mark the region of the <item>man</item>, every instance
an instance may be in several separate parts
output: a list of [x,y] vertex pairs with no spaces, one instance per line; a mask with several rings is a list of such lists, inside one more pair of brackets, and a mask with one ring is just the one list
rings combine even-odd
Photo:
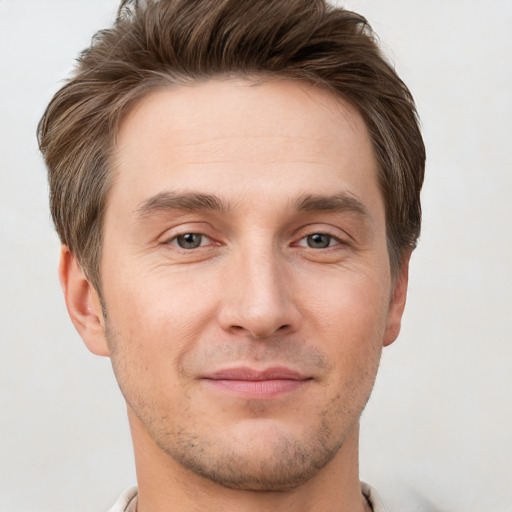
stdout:
[[73,78],[54,96],[39,125],[39,140],[49,171],[52,215],[63,245],[59,273],[70,317],[91,352],[109,357],[126,401],[135,454],[138,486],[124,494],[112,510],[165,511],[383,511],[378,495],[358,477],[358,421],[373,386],[382,348],[397,338],[406,297],[409,258],[420,232],[420,198],[425,156],[412,96],[381,54],[363,17],[317,0],[164,0],[145,2],[123,1],[114,27],[97,34],[90,48],[83,53]]

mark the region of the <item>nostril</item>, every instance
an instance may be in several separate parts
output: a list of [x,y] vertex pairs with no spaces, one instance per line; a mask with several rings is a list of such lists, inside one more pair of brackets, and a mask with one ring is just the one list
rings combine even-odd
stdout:
[[284,324],[279,326],[276,330],[271,333],[258,333],[258,329],[254,329],[254,332],[240,325],[231,325],[230,328],[231,332],[235,334],[244,334],[248,333],[255,338],[267,338],[270,334],[274,334],[279,332],[283,333],[291,329],[291,324]]

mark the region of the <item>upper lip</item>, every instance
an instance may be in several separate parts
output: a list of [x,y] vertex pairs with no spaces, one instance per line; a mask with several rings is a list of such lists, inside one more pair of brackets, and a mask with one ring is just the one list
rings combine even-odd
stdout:
[[239,367],[222,369],[206,375],[202,378],[214,380],[229,380],[252,381],[277,380],[307,380],[307,377],[296,371],[286,367],[271,367],[261,370],[251,368],[243,366],[245,367]]

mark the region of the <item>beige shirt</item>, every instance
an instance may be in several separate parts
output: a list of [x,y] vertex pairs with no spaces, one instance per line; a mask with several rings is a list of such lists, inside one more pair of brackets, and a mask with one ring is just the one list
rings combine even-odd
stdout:
[[[124,492],[110,510],[109,512],[136,512],[137,506],[137,487],[131,487]],[[372,508],[373,512],[385,512],[383,504],[375,489],[363,482],[361,482],[361,489],[363,494],[367,499]]]

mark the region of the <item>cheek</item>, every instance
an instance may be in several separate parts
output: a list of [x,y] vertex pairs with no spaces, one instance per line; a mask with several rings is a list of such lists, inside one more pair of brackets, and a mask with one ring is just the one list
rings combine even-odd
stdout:
[[317,321],[319,329],[332,329],[342,337],[346,335],[357,337],[358,333],[373,338],[370,334],[373,332],[375,336],[384,329],[389,306],[390,280],[386,276],[385,271],[377,273],[360,273],[340,271],[316,280],[316,284],[312,294],[309,288],[301,293],[305,298],[302,303],[306,304],[305,310]]
[[342,279],[328,279],[321,288],[322,292],[310,297],[308,314],[311,333],[324,344],[324,349],[328,352],[332,362],[339,370],[334,373],[341,378],[359,378],[358,375],[376,372],[382,347],[386,326],[389,302],[389,292],[385,279],[359,274],[353,274]]
[[209,326],[215,309],[214,298],[208,288],[207,282],[192,281],[185,275],[172,274],[163,271],[143,274],[116,272],[115,284],[105,281],[104,294],[108,318],[108,339],[114,368],[123,375],[129,372],[131,379],[136,373],[138,379],[155,381],[159,378],[165,382],[171,381],[170,376],[179,374],[182,359]]

